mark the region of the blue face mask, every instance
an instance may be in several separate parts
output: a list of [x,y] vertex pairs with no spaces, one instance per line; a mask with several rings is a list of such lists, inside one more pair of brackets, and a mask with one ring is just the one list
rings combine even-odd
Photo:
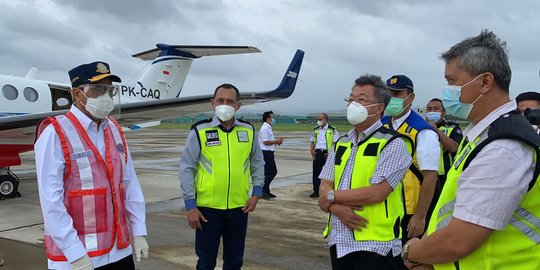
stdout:
[[441,112],[427,112],[426,115],[427,120],[432,122],[436,123],[440,120],[441,116]]
[[442,96],[442,100],[448,114],[458,119],[463,120],[467,120],[470,113],[472,109],[474,104],[482,97],[483,93],[482,93],[470,104],[460,102],[460,97],[462,88],[474,81],[478,78],[484,74],[481,74],[476,77],[462,86],[447,85],[443,87]]

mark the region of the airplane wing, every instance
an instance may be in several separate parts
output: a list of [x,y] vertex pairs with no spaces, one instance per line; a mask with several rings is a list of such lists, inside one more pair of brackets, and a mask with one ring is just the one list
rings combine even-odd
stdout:
[[[201,95],[199,96],[183,97],[179,98],[162,100],[140,102],[121,104],[119,109],[121,113],[117,120],[123,126],[129,126],[134,124],[166,119],[170,119],[197,112],[212,111],[210,100],[214,95]],[[58,111],[3,117],[0,118],[0,142],[7,141],[12,144],[33,142],[36,126],[41,119],[48,116],[54,116],[67,113],[68,110],[58,110]],[[274,90],[263,92],[255,92],[241,93],[240,101],[243,105],[247,105],[281,99],[289,97],[294,91],[303,59],[304,53],[302,50],[297,50],[279,86]]]
[[157,44],[155,49],[150,50],[132,55],[132,57],[139,58],[143,60],[154,60],[163,50],[167,50],[171,48],[178,50],[177,54],[181,53],[183,57],[190,58],[199,58],[203,56],[220,55],[240,54],[251,53],[257,53],[261,51],[258,48],[250,46],[197,46],[175,45]]

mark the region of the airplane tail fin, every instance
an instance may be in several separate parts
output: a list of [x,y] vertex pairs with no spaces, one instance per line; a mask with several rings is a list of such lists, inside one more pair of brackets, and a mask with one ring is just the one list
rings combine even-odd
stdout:
[[152,60],[151,64],[133,88],[126,86],[122,89],[122,95],[128,95],[128,102],[174,98],[179,97],[192,62],[192,60],[205,56],[253,53],[261,52],[256,47],[246,46],[182,46],[178,45],[156,44],[157,48],[132,55],[133,57],[145,60]]
[[295,54],[287,70],[286,71],[282,80],[278,87],[268,93],[270,97],[286,98],[290,96],[294,91],[298,78],[299,73],[303,60],[305,52],[299,49],[298,49]]

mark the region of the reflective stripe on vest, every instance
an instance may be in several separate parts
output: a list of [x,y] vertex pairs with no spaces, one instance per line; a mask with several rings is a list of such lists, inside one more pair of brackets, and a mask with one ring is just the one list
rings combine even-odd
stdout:
[[[344,173],[345,168],[349,162],[354,162],[350,186],[346,189],[353,189],[371,186],[370,180],[376,167],[381,152],[387,144],[390,139],[396,138],[392,134],[376,131],[372,136],[358,145],[355,153],[351,153],[353,148],[352,143],[347,137],[342,137],[335,145],[336,153],[343,153],[336,156],[334,189],[339,189]],[[404,213],[404,209],[402,199],[402,188],[400,182],[397,187],[391,192],[384,202],[364,206],[362,211],[356,211],[354,212],[369,220],[369,225],[361,231],[354,230],[354,239],[357,241],[390,241],[401,238],[401,229],[399,225]],[[329,217],[328,223],[323,233],[326,238],[331,229],[331,218]]]
[[[452,164],[453,160],[452,153],[449,152],[445,150],[441,142],[440,145],[440,160],[439,164],[438,173],[440,175],[446,175]],[[444,125],[438,128],[444,134],[449,137],[453,130],[454,130],[455,126],[444,126]]]
[[[100,256],[108,253],[116,242],[119,249],[129,247],[129,235],[124,208],[124,190],[122,186],[122,173],[127,157],[125,141],[118,131],[117,127],[111,124],[104,129],[105,145],[107,162],[103,161],[100,153],[90,140],[80,123],[72,113],[50,119],[61,142],[64,156],[66,167],[69,163],[70,168],[65,168],[71,172],[64,175],[64,188],[65,192],[64,201],[67,210],[73,221],[73,227],[90,257]],[[47,257],[53,261],[66,261],[67,259],[46,230],[44,239]]]
[[[435,269],[453,270],[457,269],[464,270],[485,269],[489,270],[508,269],[518,269],[533,270],[540,269],[540,201],[540,187],[538,180],[531,190],[524,196],[509,223],[503,230],[496,230],[490,236],[480,247],[471,254],[457,262],[444,264],[434,265]],[[429,235],[448,226],[453,216],[459,179],[463,169],[464,165],[475,147],[486,137],[482,136],[464,146],[464,139],[458,150],[455,161],[447,176],[447,180],[429,222],[427,233]]]
[[[332,126],[328,125],[326,130],[325,132],[326,150],[329,151],[331,149],[334,142],[334,136],[335,128]],[[317,127],[314,133],[314,144],[316,148],[317,143],[317,139],[321,129],[320,127]]]
[[246,123],[241,122],[235,125],[231,131],[226,132],[217,126],[213,126],[209,123],[201,123],[194,127],[198,135],[201,151],[199,159],[195,184],[196,198],[196,205],[218,209],[230,209],[243,207],[249,198],[251,153],[254,139],[254,130],[252,126]]

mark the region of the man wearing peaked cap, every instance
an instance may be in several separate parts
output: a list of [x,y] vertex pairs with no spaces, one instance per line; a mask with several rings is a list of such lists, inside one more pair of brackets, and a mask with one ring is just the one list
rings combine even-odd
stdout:
[[111,74],[109,64],[102,62],[95,62],[78,66],[68,72],[72,86],[73,105],[67,114],[43,119],[39,124],[35,146],[35,155],[39,194],[44,223],[44,243],[48,260],[48,269],[77,269],[81,270],[102,269],[135,269],[132,254],[139,260],[148,256],[148,245],[145,239],[146,234],[144,197],[135,171],[122,129],[113,118],[108,117],[114,106],[113,98],[117,89],[111,82],[121,82],[119,77]]
[[415,97],[413,81],[405,75],[394,75],[389,78],[386,83],[392,97],[385,111],[387,115],[383,117],[381,121],[385,126],[393,129],[411,139],[413,144],[413,163],[403,179],[405,203],[406,213],[402,221],[403,236],[402,240],[404,244],[409,238],[421,236],[427,227],[427,219],[429,216],[429,210],[433,208],[432,203],[436,189],[439,164],[439,158],[440,152],[438,135],[426,121],[418,114],[411,109]]
[[68,72],[71,81],[72,87],[77,87],[80,85],[90,83],[96,83],[106,78],[110,78],[112,82],[121,82],[121,79],[117,76],[110,73],[110,69],[107,63],[98,61],[87,64],[80,65],[74,68]]

